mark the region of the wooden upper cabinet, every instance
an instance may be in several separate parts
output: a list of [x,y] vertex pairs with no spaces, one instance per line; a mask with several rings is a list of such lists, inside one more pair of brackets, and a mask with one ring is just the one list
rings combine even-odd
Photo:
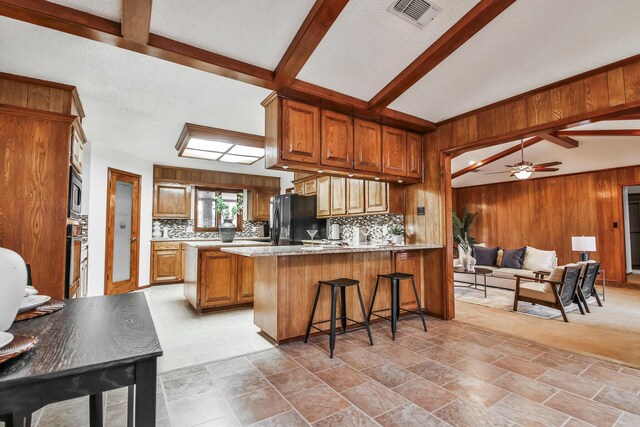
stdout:
[[335,177],[331,177],[331,216],[340,215],[344,215],[347,213],[346,202],[346,178]]
[[353,167],[353,123],[352,119],[349,115],[337,113],[329,110],[322,110],[321,115],[321,164],[324,165],[350,169]]
[[253,190],[251,196],[251,220],[261,220],[265,221],[269,220],[270,216],[270,199],[279,193],[273,190]]
[[320,108],[286,99],[284,99],[282,107],[282,159],[305,163],[316,164],[320,164]]
[[407,135],[406,131],[394,128],[382,126],[382,172],[386,174],[404,177],[407,173]]
[[189,219],[191,215],[191,188],[189,185],[169,183],[154,183],[153,208],[153,218]]
[[316,192],[317,202],[317,217],[329,217],[331,214],[331,177],[327,176],[324,176],[317,179],[316,182],[317,194]]
[[307,195],[315,195],[317,191],[316,182],[315,178],[310,180],[304,182],[304,194]]
[[304,195],[305,193],[305,183],[303,182],[299,182],[294,184],[294,193]]
[[346,208],[347,210],[347,214],[360,214],[365,212],[365,181],[356,179],[347,179],[347,204]]
[[366,181],[365,209],[367,213],[382,213],[387,212],[388,208],[387,188],[387,184],[383,182],[373,181]]
[[413,178],[421,178],[422,174],[422,136],[419,134],[407,132],[407,165],[406,176]]
[[354,119],[354,169],[358,170],[378,173],[382,171],[382,153],[381,130],[381,126],[375,123],[359,119]]

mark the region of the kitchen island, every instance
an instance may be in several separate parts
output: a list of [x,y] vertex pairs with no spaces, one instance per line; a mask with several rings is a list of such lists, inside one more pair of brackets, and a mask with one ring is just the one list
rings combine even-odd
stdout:
[[[303,337],[311,311],[318,281],[346,277],[358,280],[367,310],[370,303],[378,274],[400,271],[413,274],[424,306],[424,257],[426,251],[442,248],[437,245],[415,244],[411,245],[387,246],[326,247],[310,249],[306,246],[230,247],[221,247],[220,252],[236,255],[238,259],[251,260],[253,264],[254,322],[267,335],[277,342],[282,342]],[[347,315],[357,321],[363,321],[354,287],[347,289]],[[316,314],[316,321],[330,319],[330,304],[328,292],[322,291]],[[381,285],[373,310],[389,308],[391,304],[389,286]],[[411,287],[402,285],[400,295],[401,307],[407,309],[415,309],[416,305]]]
[[270,247],[270,243],[246,240],[235,240],[230,243],[224,243],[218,239],[208,241],[190,241],[184,243],[184,277],[183,292],[185,297],[198,312],[205,312],[252,305],[254,298],[253,260],[248,258],[220,251],[224,248],[253,248],[263,246]]

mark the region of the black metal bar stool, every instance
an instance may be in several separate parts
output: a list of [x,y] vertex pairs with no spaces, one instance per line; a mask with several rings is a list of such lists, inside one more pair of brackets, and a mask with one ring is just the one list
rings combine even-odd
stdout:
[[[406,273],[396,272],[388,274],[379,274],[376,283],[369,312],[369,317],[366,322],[369,323],[371,315],[391,321],[392,337],[394,341],[400,312],[401,311],[419,315],[421,318],[425,333],[427,330],[426,322],[423,313],[420,300],[415,283],[414,275]],[[373,310],[374,305],[380,281],[380,278],[390,279],[391,289],[391,318],[375,314],[382,311],[388,311],[388,309]],[[418,307],[418,311],[417,312],[405,309],[400,307],[399,286],[401,280],[407,280],[407,278],[411,280],[413,290]]]
[[[336,309],[338,290],[340,290],[341,298],[341,319],[342,333],[347,333],[347,320],[363,326],[350,330],[349,332],[366,329],[368,334],[370,344],[373,345],[372,335],[369,328],[368,317],[366,313],[362,296],[359,285],[359,281],[346,278],[340,278],[328,281],[319,281],[315,298],[304,341],[306,343],[308,340],[311,328],[313,328],[323,333],[327,334],[327,332],[315,326],[322,323],[330,322],[330,331],[328,334],[330,337],[330,357],[333,358],[333,352],[335,347],[336,327]],[[331,296],[331,319],[317,322],[313,322],[319,298],[322,285],[330,286],[332,291]],[[358,296],[364,322],[358,322],[346,316],[346,288],[350,286],[356,286]]]

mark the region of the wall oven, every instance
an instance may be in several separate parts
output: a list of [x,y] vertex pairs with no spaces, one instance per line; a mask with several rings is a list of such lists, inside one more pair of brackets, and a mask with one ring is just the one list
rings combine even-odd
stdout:
[[72,167],[70,169],[69,187],[68,216],[70,218],[79,218],[81,214],[82,192],[82,179],[79,173]]
[[74,298],[82,296],[79,291],[80,290],[81,278],[82,233],[81,225],[77,224],[67,224],[67,231],[66,258],[65,298]]

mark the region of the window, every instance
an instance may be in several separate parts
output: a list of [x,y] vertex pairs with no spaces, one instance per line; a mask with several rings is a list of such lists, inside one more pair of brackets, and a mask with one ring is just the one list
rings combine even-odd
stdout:
[[[223,221],[221,214],[217,212],[215,198],[218,196],[222,196],[224,202],[229,205],[229,211],[237,204],[238,196],[243,194],[243,190],[214,189],[208,188],[196,187],[195,198],[195,231],[204,232],[218,231],[219,226]],[[242,230],[243,220],[243,213],[241,212],[232,219],[232,221],[239,231]]]

